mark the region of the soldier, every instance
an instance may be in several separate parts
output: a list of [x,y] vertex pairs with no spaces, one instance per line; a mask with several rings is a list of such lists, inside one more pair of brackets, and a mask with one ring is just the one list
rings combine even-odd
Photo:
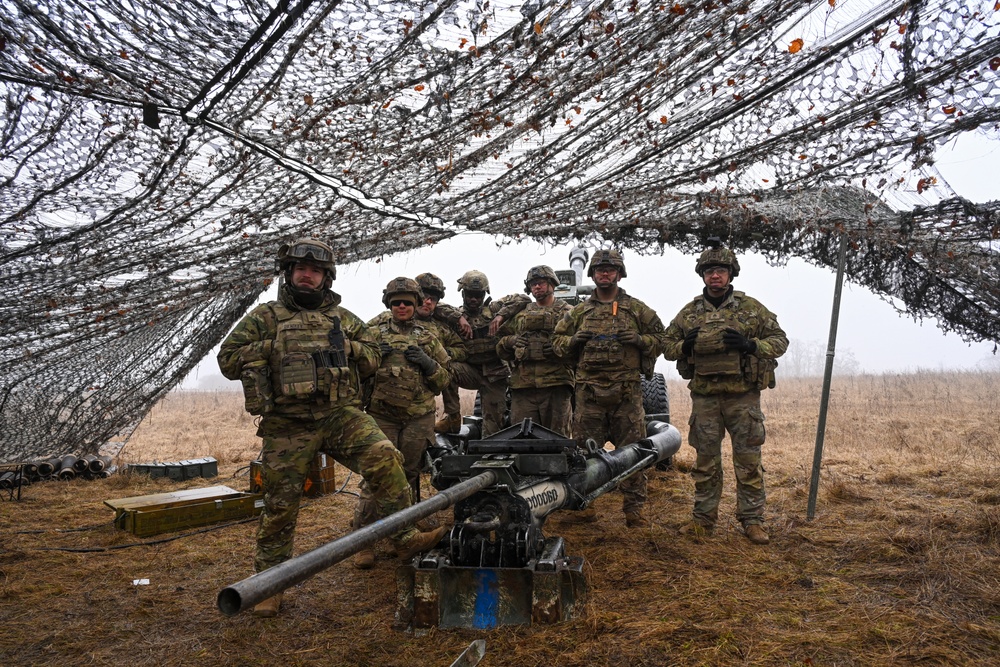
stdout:
[[[382,360],[378,345],[363,322],[340,305],[341,297],[330,289],[336,274],[332,250],[327,244],[311,239],[300,239],[278,249],[277,270],[282,276],[277,300],[259,306],[240,321],[221,346],[217,361],[225,378],[242,380],[247,411],[261,416],[257,433],[263,439],[262,470],[264,506],[257,532],[255,568],[258,573],[290,558],[300,501],[309,466],[318,451],[325,452],[341,464],[362,476],[369,488],[382,517],[409,507],[413,501],[403,467],[403,457],[360,406],[360,378],[374,373]],[[393,536],[398,555],[405,560],[436,545],[446,529],[424,532],[409,526]],[[278,614],[282,597],[280,593],[256,605],[253,614],[268,617]]]
[[[589,437],[602,444],[608,439],[617,447],[637,441],[646,436],[640,374],[652,374],[654,361],[661,351],[662,323],[653,310],[618,287],[618,282],[627,275],[621,254],[614,249],[597,251],[589,264],[588,275],[596,283],[592,297],[574,307],[556,326],[553,345],[556,353],[574,362],[576,375],[574,416],[572,428],[573,436],[581,446]],[[642,527],[648,525],[642,513],[646,498],[646,475],[643,470],[621,483],[627,527]],[[593,507],[566,517],[576,521],[596,521]]]
[[732,287],[731,280],[739,275],[740,267],[734,254],[714,239],[715,244],[700,255],[695,268],[705,284],[704,292],[683,308],[669,325],[664,338],[664,357],[677,361],[678,372],[689,381],[692,409],[688,442],[698,452],[692,474],[695,484],[693,519],[681,528],[681,534],[703,535],[712,533],[717,519],[723,484],[721,445],[727,429],[731,437],[737,493],[737,516],[748,539],[756,544],[768,544],[769,538],[762,525],[765,500],[761,447],[765,440],[764,416],[760,406],[760,390],[774,386],[775,360],[787,350],[788,341],[775,316],[757,301]]
[[499,341],[496,348],[498,355],[512,364],[512,373],[509,383],[511,391],[511,422],[517,423],[528,417],[546,428],[569,436],[572,411],[571,403],[574,384],[573,367],[553,352],[552,339],[555,326],[572,307],[567,302],[555,300],[554,289],[560,284],[553,269],[547,266],[536,266],[529,270],[524,282],[525,291],[536,300],[503,324]]
[[[424,300],[418,284],[412,279],[400,277],[391,281],[383,291],[383,303],[391,310],[368,322],[381,350],[382,361],[374,376],[374,384],[367,410],[382,431],[403,455],[405,473],[416,501],[420,500],[420,475],[425,449],[434,442],[435,397],[449,383],[448,356],[441,342],[433,332],[415,319],[416,306]],[[362,483],[353,526],[356,530],[377,520],[377,509],[367,484]],[[375,552],[366,548],[355,555],[353,562],[358,569],[369,569],[374,565]]]
[[480,391],[483,418],[483,436],[493,433],[502,428],[506,409],[507,379],[510,373],[507,365],[496,353],[497,337],[490,332],[490,322],[504,305],[515,299],[528,300],[515,294],[493,302],[489,297],[489,281],[482,272],[472,270],[465,273],[458,281],[463,300],[463,306],[460,310],[440,305],[434,315],[458,330],[464,320],[471,329],[471,335],[464,343],[468,355],[466,361],[450,363],[453,380],[443,393],[446,410],[445,416],[434,425],[437,432],[456,432],[461,426],[461,412],[455,407],[458,403],[458,387]]

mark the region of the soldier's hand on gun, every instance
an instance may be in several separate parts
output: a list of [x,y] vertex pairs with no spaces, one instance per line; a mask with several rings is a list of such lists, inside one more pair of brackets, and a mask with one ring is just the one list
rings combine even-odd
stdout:
[[472,339],[473,335],[473,329],[464,315],[459,318],[458,325],[459,332],[462,337],[466,339]]
[[586,330],[580,330],[573,334],[570,343],[571,347],[576,348],[584,345],[595,336],[594,332]]
[[425,352],[420,348],[414,345],[410,345],[406,349],[403,354],[408,361],[418,366],[424,375],[429,375],[435,372],[438,366],[437,362],[433,359]]
[[618,334],[618,341],[625,345],[630,345],[642,350],[646,349],[646,344],[643,340],[641,335],[636,331],[629,330]]
[[383,357],[387,356],[392,353],[392,348],[387,342],[381,341],[379,345],[380,352]]
[[723,333],[723,342],[728,349],[734,349],[747,354],[752,354],[756,352],[757,346],[756,342],[750,339],[732,328],[726,328]]
[[695,327],[688,332],[685,336],[682,345],[681,350],[685,357],[690,357],[692,354],[700,328],[699,327]]
[[495,336],[497,332],[504,322],[504,318],[499,314],[490,321],[489,328],[489,336]]

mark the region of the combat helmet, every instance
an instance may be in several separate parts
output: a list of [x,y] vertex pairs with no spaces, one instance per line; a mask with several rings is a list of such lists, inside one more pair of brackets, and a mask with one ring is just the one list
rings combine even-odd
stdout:
[[539,265],[528,270],[524,283],[524,292],[530,294],[530,283],[539,279],[545,279],[554,287],[558,287],[560,283],[554,271],[551,267],[544,265]]
[[423,300],[423,293],[419,285],[415,280],[405,277],[397,277],[390,281],[383,291],[382,303],[388,308],[393,297],[403,294],[410,294],[415,298],[414,306],[421,304]]
[[325,243],[311,238],[300,238],[289,244],[283,244],[278,250],[276,262],[276,273],[289,272],[297,261],[308,261],[324,269],[327,275],[327,279],[324,284],[324,288],[329,288],[332,282],[336,277],[336,272],[334,260],[334,253],[331,247]]
[[445,293],[445,286],[441,278],[431,273],[422,273],[416,277],[416,281],[425,295],[436,297],[440,299],[444,297]]
[[708,239],[710,247],[701,253],[697,261],[695,269],[698,275],[702,275],[705,269],[712,266],[722,266],[729,268],[730,278],[734,278],[738,276],[740,271],[740,267],[737,259],[734,253],[729,249],[722,246],[721,241],[718,237],[712,237]]
[[590,262],[588,269],[588,277],[593,279],[596,268],[601,265],[610,265],[614,266],[618,269],[620,278],[625,278],[627,275],[625,265],[621,253],[615,249],[604,249],[596,251]]
[[476,270],[470,270],[457,280],[460,291],[474,291],[490,293],[489,282],[485,274]]

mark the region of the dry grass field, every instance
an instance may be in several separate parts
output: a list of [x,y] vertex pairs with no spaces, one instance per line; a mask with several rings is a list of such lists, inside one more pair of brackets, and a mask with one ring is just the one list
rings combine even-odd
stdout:
[[[391,630],[395,598],[392,560],[380,559],[373,571],[360,572],[343,562],[291,590],[279,618],[223,617],[214,606],[218,590],[250,574],[254,522],[144,539],[113,529],[107,499],[219,484],[247,489],[246,467],[259,446],[237,393],[173,393],[153,409],[121,453],[122,463],[212,456],[219,460],[219,479],[174,482],[121,474],[105,480],[40,483],[25,489],[21,502],[0,502],[0,665],[447,665],[475,638],[486,639],[484,666],[677,665],[1000,665],[1000,397],[1000,376],[984,374],[920,373],[835,379],[833,387],[816,519],[807,522],[806,510],[821,382],[816,379],[784,380],[765,396],[769,547],[750,545],[732,519],[734,502],[730,464],[720,530],[701,541],[679,537],[675,531],[689,516],[693,484],[686,472],[694,456],[685,443],[673,471],[650,473],[649,529],[626,531],[617,493],[598,499],[599,523],[580,526],[549,520],[545,532],[565,536],[569,553],[585,557],[591,595],[582,618],[560,625],[504,628],[493,631],[439,630],[420,637]],[[298,553],[346,533],[355,500],[356,480],[337,468],[345,492],[308,501],[299,518]],[[682,383],[669,386],[674,419],[685,436],[689,401]]]

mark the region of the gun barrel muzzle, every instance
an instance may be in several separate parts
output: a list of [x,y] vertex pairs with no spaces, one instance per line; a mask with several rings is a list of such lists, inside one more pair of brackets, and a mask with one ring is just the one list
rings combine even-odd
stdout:
[[449,507],[496,483],[497,477],[494,471],[486,471],[458,484],[443,490],[423,501],[307,552],[254,575],[221,590],[217,598],[217,606],[222,613],[230,616],[235,615],[345,559],[385,538],[389,537],[420,520]]

